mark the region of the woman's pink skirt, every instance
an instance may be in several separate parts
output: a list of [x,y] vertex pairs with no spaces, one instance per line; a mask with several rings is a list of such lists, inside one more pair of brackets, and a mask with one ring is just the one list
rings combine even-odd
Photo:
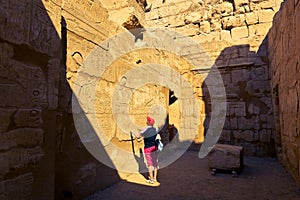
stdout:
[[158,166],[157,159],[157,147],[155,146],[151,146],[153,147],[145,148],[144,151],[146,160],[148,167],[151,166],[157,167]]

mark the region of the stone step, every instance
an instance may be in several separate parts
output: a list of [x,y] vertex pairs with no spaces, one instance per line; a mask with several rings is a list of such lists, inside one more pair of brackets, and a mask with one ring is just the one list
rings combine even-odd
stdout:
[[208,164],[211,169],[219,170],[241,170],[243,166],[243,147],[239,146],[223,144],[216,144],[213,148],[209,154],[208,159],[209,160]]

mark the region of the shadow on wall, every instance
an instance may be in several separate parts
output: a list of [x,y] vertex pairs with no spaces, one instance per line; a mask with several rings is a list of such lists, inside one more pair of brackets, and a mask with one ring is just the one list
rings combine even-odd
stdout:
[[[72,92],[65,77],[66,73],[67,26],[60,13],[61,8],[56,5],[51,1],[30,1],[22,0],[18,1],[5,1],[0,4],[0,88],[1,92],[0,99],[0,133],[2,138],[0,145],[0,186],[0,197],[10,199],[80,199],[119,180],[118,176],[116,171],[103,165],[90,155],[80,140],[74,127],[70,103]],[[60,37],[57,31],[61,31],[62,39]],[[101,147],[100,140],[95,142]],[[52,9],[49,16],[46,11]]]
[[[274,131],[274,127],[272,106],[269,68],[266,59],[266,45],[265,41],[261,45],[260,50],[256,53],[249,50],[249,45],[239,45],[226,48],[220,54],[215,63],[222,77],[226,91],[227,105],[227,109],[225,123],[220,137],[218,143],[221,143],[244,146],[245,155],[252,156],[275,156]],[[204,124],[206,136],[208,130],[211,116],[211,100],[207,86],[204,81],[203,88],[203,98],[205,105],[206,118]],[[209,74],[207,78],[212,75]]]
[[[113,166],[113,164],[110,160],[109,156],[106,154],[103,146],[97,135],[95,135],[95,131],[76,100],[76,105],[80,107],[76,109],[78,113],[72,113],[72,109],[71,100],[72,92],[66,79],[66,67],[67,37],[67,24],[62,16],[61,26],[62,44],[63,68],[61,76],[60,87],[61,104],[59,104],[61,121],[58,125],[61,129],[58,133],[58,138],[59,150],[56,157],[56,199],[68,198],[79,199],[108,186],[116,182],[120,179],[116,171],[112,168],[108,167],[101,163],[88,152],[98,148],[98,151],[102,152],[101,156]],[[93,139],[83,143],[80,139],[77,133],[76,127],[73,120],[73,115],[78,115],[84,123],[81,125],[77,125],[77,128],[83,125],[87,136]],[[89,146],[89,149],[87,150],[85,145]]]

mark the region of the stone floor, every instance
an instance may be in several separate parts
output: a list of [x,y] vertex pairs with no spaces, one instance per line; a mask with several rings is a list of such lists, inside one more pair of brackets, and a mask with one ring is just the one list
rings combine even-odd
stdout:
[[127,175],[123,180],[112,186],[96,193],[86,198],[85,200],[119,200],[132,200],[136,199],[143,200],[161,200],[165,199],[176,200],[238,200],[240,199],[245,200],[300,200],[300,191],[293,179],[285,170],[276,158],[267,158],[245,157],[245,166],[243,170],[237,178],[233,178],[230,173],[218,173],[212,177],[209,172],[207,159],[199,159],[197,151],[187,151],[181,158],[171,165],[160,170],[158,179],[160,183],[155,185],[145,183],[144,175],[136,174]]

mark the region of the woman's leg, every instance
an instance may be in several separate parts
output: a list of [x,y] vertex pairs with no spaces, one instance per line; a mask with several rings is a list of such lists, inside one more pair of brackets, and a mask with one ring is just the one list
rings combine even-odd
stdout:
[[154,169],[153,173],[154,171],[153,176],[153,180],[156,181],[157,181],[157,177],[158,169],[157,167],[154,167]]
[[148,168],[150,180],[153,180],[154,178],[154,174],[155,168],[153,166],[149,166]]

